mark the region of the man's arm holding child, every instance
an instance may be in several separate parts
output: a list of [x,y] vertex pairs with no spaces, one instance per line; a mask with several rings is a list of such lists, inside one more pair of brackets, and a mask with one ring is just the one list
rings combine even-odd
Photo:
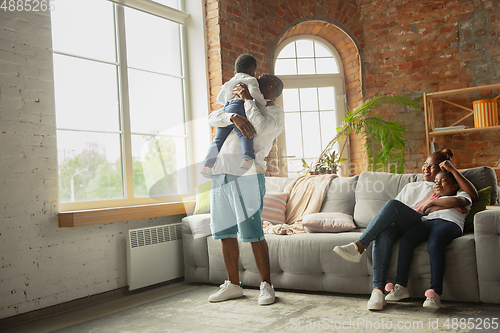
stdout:
[[222,109],[211,112],[208,117],[208,124],[213,127],[225,127],[234,124],[242,133],[245,138],[253,138],[256,133],[255,129],[247,118],[239,116],[238,114],[232,113],[227,113]]
[[[284,130],[284,122],[282,121],[284,115],[271,112],[265,113],[267,114],[262,114],[254,101],[253,101],[248,89],[245,85],[241,84],[237,84],[233,90],[234,94],[239,96],[245,103],[245,109],[246,115],[251,124],[252,124],[256,134],[264,135],[272,132],[278,130]],[[274,102],[268,102],[266,106],[274,105]],[[233,122],[239,117],[236,116],[232,118]],[[239,128],[236,122],[235,125]]]
[[213,127],[224,127],[228,126],[232,124],[231,117],[231,116],[235,114],[225,112],[224,109],[222,109],[211,112],[208,117],[208,124]]

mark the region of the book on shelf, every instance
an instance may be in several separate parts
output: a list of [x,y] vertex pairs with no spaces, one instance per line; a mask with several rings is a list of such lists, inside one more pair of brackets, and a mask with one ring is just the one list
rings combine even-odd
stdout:
[[457,130],[464,129],[467,127],[463,125],[459,125],[457,126],[439,127],[434,128],[434,132],[439,131]]
[[486,209],[489,210],[495,210],[500,209],[500,205],[486,205]]

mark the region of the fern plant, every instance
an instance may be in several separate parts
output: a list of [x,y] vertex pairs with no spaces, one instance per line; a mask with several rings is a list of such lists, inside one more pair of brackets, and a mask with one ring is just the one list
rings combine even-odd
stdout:
[[353,110],[347,109],[346,116],[343,120],[341,125],[337,130],[337,135],[329,142],[320,155],[319,162],[321,157],[329,154],[334,148],[336,143],[343,141],[339,156],[341,156],[346,146],[347,138],[351,133],[360,134],[365,138],[365,146],[368,157],[368,168],[372,171],[387,170],[396,173],[403,173],[405,161],[404,155],[406,140],[406,129],[402,123],[384,120],[379,116],[373,115],[373,112],[385,105],[399,105],[411,108],[421,108],[421,98],[413,98],[402,96],[382,96],[379,95],[366,101]]

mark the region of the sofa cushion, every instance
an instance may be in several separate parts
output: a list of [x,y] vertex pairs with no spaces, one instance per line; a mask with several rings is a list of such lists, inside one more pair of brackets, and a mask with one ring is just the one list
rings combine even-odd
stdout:
[[[476,188],[478,190],[491,186],[494,189],[496,189],[497,185],[497,178],[494,169],[487,167],[476,167],[478,168],[473,168],[461,171],[461,172]],[[498,194],[496,190],[493,190],[492,189],[491,193],[490,203],[493,204],[497,202]]]
[[413,174],[394,174],[382,172],[368,172],[364,171],[360,175],[357,183],[355,197],[354,220],[358,228],[366,228],[374,216],[378,213],[381,208],[388,200],[393,199],[406,184],[419,180],[419,175]]
[[339,213],[316,213],[305,215],[303,218],[302,224],[306,232],[338,232],[349,231],[356,228],[352,216],[347,214]]
[[335,178],[331,181],[325,198],[320,212],[337,212],[346,214],[352,216],[354,213],[355,195],[356,187],[358,180],[358,176],[351,177],[339,177]]
[[288,193],[266,193],[263,199],[263,204],[262,221],[266,221],[275,224],[281,224],[285,223],[286,215],[286,205],[288,197]]
[[202,214],[210,212],[210,199],[211,181],[210,181],[200,185],[195,188],[196,196],[196,201],[195,208],[193,214]]
[[277,177],[265,177],[266,185],[266,192],[283,192],[285,187],[293,178]]
[[491,186],[482,189],[478,191],[478,200],[472,203],[472,206],[466,218],[464,228],[464,232],[473,231],[474,227],[473,223],[475,214],[486,209],[486,206],[490,204],[491,190]]

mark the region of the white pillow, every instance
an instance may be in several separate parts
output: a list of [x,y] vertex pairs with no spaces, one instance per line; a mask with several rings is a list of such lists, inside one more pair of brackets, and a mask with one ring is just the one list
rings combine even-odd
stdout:
[[309,233],[318,232],[338,232],[349,231],[355,229],[356,225],[354,224],[353,217],[350,215],[342,213],[315,213],[304,216],[302,223],[305,231]]
[[183,218],[182,221],[186,221],[189,222],[192,234],[194,239],[204,237],[211,235],[210,222],[210,213],[203,213],[205,214],[200,214],[188,216]]

